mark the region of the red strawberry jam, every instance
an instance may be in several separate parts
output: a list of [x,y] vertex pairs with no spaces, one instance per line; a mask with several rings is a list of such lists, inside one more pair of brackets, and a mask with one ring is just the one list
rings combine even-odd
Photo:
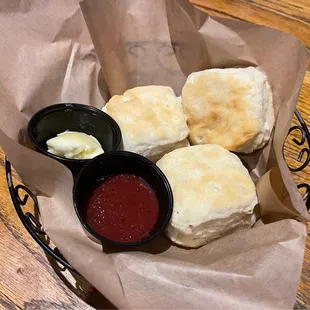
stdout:
[[154,229],[158,220],[159,214],[159,203],[156,195],[152,188],[143,178],[130,174],[116,174],[108,177],[98,184],[91,193],[87,201],[86,208],[86,220],[93,230],[100,235],[110,240],[118,242],[128,243],[141,241],[147,237]]

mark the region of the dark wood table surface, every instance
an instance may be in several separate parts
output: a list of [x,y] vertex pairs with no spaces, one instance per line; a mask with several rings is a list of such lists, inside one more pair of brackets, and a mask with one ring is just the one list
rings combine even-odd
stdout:
[[[106,301],[92,286],[79,276],[74,276],[68,271],[61,271],[55,262],[45,254],[30,236],[22,225],[12,205],[6,183],[4,163],[4,154],[0,148],[0,309],[26,309],[30,310],[39,309],[82,309],[105,308]],[[242,20],[273,27],[296,36],[310,47],[310,0],[215,0],[191,0],[196,5],[213,15]],[[304,264],[295,304],[295,309],[310,309],[310,240],[308,237],[305,252]],[[307,73],[299,100],[298,108],[307,123],[310,124],[310,73]],[[285,145],[285,153],[291,165],[297,164],[295,160],[300,150],[289,138]],[[310,183],[310,166],[306,169],[293,175],[296,183]],[[14,172],[14,180],[16,184],[20,181],[18,177]],[[296,123],[295,117],[292,123]]]

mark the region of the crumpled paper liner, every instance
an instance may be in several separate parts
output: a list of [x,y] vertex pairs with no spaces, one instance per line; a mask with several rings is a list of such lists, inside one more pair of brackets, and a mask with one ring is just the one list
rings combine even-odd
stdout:
[[[187,0],[86,0],[80,3],[96,52],[92,44],[78,3],[74,0],[59,3],[49,0],[41,2],[15,2],[4,0],[0,14],[1,31],[0,78],[0,144],[25,184],[38,194],[41,216],[45,231],[72,265],[118,308],[162,309],[167,308],[227,308],[261,309],[270,308],[292,308],[302,266],[305,240],[307,232],[305,222],[310,217],[282,156],[282,147],[288,130],[307,66],[308,54],[306,47],[296,38],[272,29],[243,22],[210,17],[194,8]],[[118,94],[131,87],[150,84],[169,85],[179,94],[187,75],[191,72],[211,67],[256,66],[265,71],[272,86],[277,117],[273,140],[263,150],[242,157],[256,183],[262,216],[253,229],[241,230],[210,243],[202,248],[189,250],[176,247],[163,236],[152,243],[135,251],[117,252],[95,243],[86,236],[74,212],[71,195],[73,183],[70,171],[57,162],[31,150],[26,135],[27,122],[36,111],[46,106],[62,102],[76,102],[88,104],[101,108],[111,95]]]

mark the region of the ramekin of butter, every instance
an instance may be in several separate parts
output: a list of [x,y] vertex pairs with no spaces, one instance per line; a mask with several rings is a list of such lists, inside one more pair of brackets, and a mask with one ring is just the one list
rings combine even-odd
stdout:
[[28,124],[28,135],[32,143],[38,151],[45,155],[55,159],[65,165],[72,171],[73,175],[77,174],[87,161],[103,153],[119,150],[122,150],[122,137],[120,128],[113,118],[99,109],[82,104],[64,103],[49,106],[37,112],[30,120]]

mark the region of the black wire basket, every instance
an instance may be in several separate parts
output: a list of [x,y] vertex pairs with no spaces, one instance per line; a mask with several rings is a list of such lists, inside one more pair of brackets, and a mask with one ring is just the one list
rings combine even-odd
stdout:
[[[13,183],[11,167],[10,162],[6,159],[5,165],[6,167],[6,174],[7,182],[12,202],[19,217],[25,228],[35,241],[39,244],[41,248],[65,268],[75,272],[77,272],[67,261],[56,247],[52,248],[46,234],[42,228],[42,226],[38,219],[40,214],[37,197],[32,191],[25,186],[20,184],[15,186]],[[299,162],[300,164],[297,168],[292,167],[288,164],[290,171],[295,172],[299,172],[306,168],[310,161],[310,135],[309,130],[304,120],[297,109],[295,111],[295,115],[299,124],[291,127],[288,133],[288,136],[296,136],[292,140],[295,144],[301,148],[301,149],[295,161]],[[310,201],[309,196],[310,188],[309,184],[302,183],[297,185],[297,188],[301,191],[308,210],[310,209]],[[29,197],[33,200],[34,208],[34,212],[24,212],[23,207],[27,204]],[[296,139],[298,133],[300,140]]]

